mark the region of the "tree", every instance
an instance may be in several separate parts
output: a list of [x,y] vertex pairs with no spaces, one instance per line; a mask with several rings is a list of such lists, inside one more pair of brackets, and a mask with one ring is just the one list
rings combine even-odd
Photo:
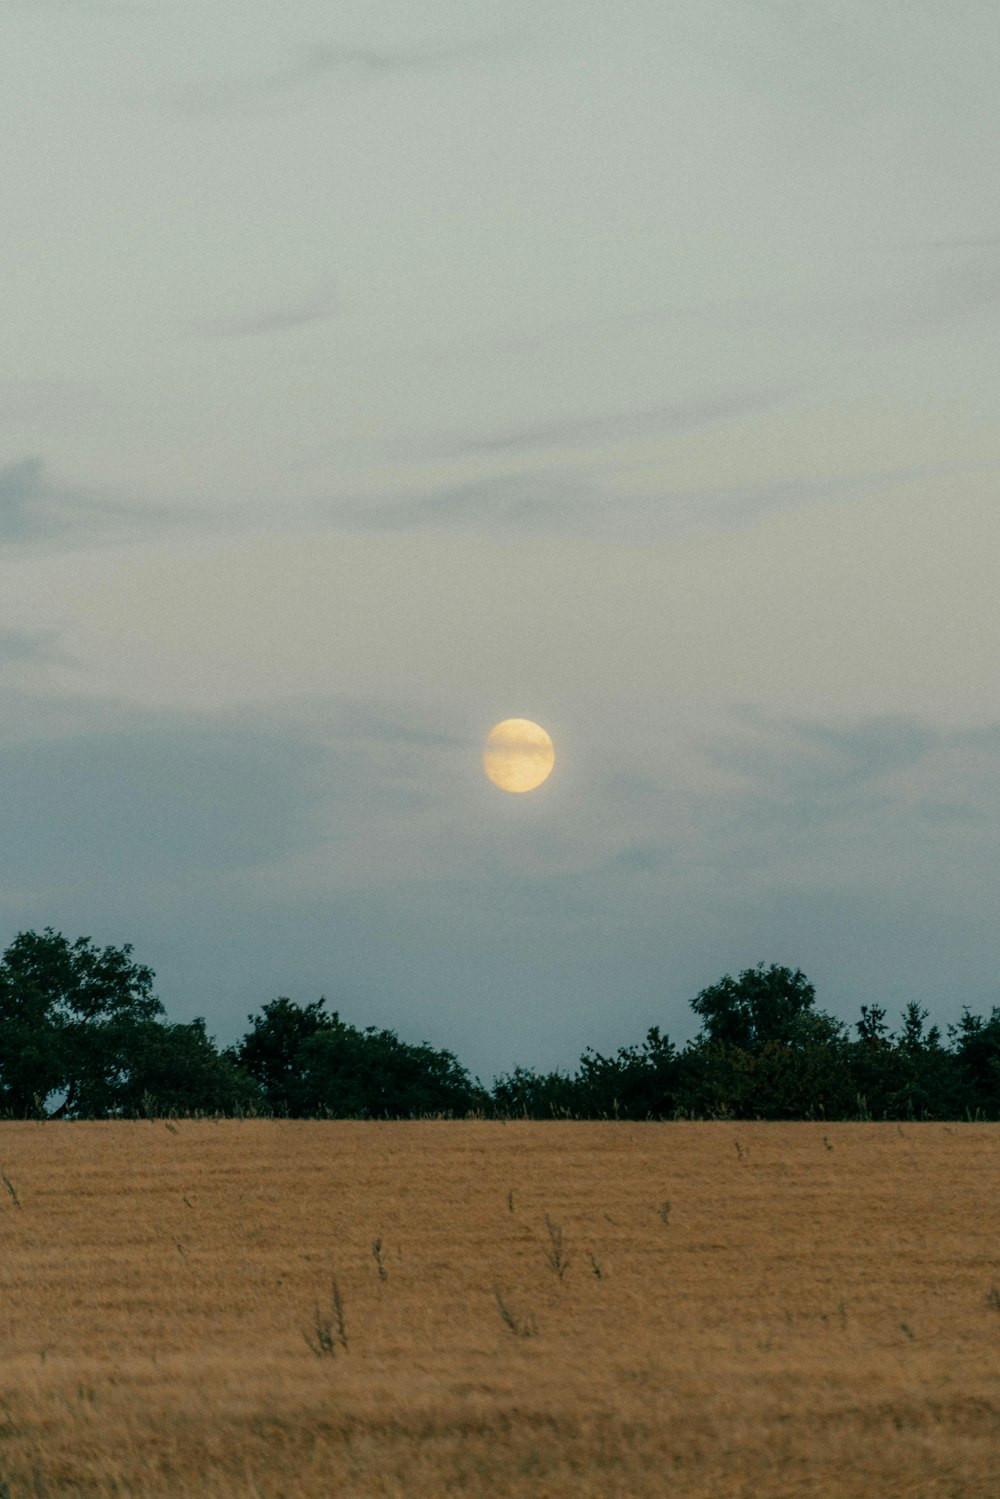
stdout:
[[302,1007],[283,995],[264,1005],[260,1013],[247,1016],[252,1028],[237,1045],[226,1053],[229,1059],[256,1081],[262,1090],[270,1110],[275,1114],[293,1117],[301,1112],[306,1061],[301,1052],[303,1044],[318,1032],[336,1026],[338,1019],[323,1012],[324,997]]
[[491,1092],[492,1111],[497,1117],[542,1119],[580,1117],[580,1101],[576,1080],[559,1070],[544,1073],[518,1065],[509,1074],[501,1074],[496,1077]]
[[980,1112],[992,1119],[1000,1118],[1000,1007],[993,1006],[988,1020],[972,1014],[964,1008],[959,1024],[947,1028],[954,1045],[954,1053],[962,1082],[966,1109],[970,1114]]
[[205,1020],[199,1017],[188,1023],[166,1024],[151,1022],[132,1028],[121,1056],[121,1069],[113,1087],[102,1097],[89,1098],[85,1090],[77,1107],[80,1114],[128,1117],[161,1117],[165,1115],[201,1113],[229,1115],[257,1114],[266,1111],[263,1091],[251,1077],[234,1065],[228,1057],[219,1054],[207,1033]]
[[[702,991],[690,1004],[703,1021],[702,1040],[734,1046],[748,1053],[760,1053],[770,1041],[792,1046],[816,1039],[816,1026],[807,1024],[815,999],[815,989],[801,971],[773,965],[766,969],[760,964],[742,972],[736,980],[727,974],[717,983]],[[836,1022],[822,1016],[832,1030],[837,1030]]]
[[614,1058],[606,1057],[589,1048],[582,1055],[577,1076],[574,1080],[578,1112],[585,1117],[638,1119],[670,1117],[676,1109],[677,1053],[673,1043],[655,1026],[649,1029],[641,1046],[620,1047]]
[[0,959],[0,1110],[19,1118],[46,1114],[46,1100],[60,1091],[66,1097],[54,1114],[59,1117],[75,1114],[84,1092],[111,1090],[122,1069],[122,1050],[131,1031],[155,1020],[164,1010],[152,990],[153,970],[131,961],[132,946],[97,948],[87,936],[72,942],[47,927],[43,933],[20,932]]
[[362,1031],[323,1010],[324,998],[303,1007],[283,996],[266,1004],[260,1014],[248,1016],[253,1028],[228,1056],[261,1085],[271,1111],[293,1117],[412,1117],[433,1113],[464,1114],[489,1102],[486,1094],[474,1085],[451,1052],[402,1042],[392,1031],[368,1027]]
[[870,1050],[876,1050],[890,1046],[891,1042],[885,1018],[886,1012],[884,1008],[877,1005],[861,1005],[861,1019],[855,1024],[859,1040]]

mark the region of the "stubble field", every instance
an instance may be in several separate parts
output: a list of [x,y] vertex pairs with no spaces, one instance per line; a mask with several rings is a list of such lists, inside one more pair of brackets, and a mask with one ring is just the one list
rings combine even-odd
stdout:
[[130,1499],[474,1496],[481,1499],[656,1499],[660,1496],[990,1496],[1000,1492],[1000,1125],[191,1121],[0,1125],[0,1497],[120,1495]]

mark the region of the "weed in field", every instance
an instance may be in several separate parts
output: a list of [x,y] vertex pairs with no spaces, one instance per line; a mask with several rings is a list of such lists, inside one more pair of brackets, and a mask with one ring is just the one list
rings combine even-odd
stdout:
[[494,1286],[494,1294],[501,1318],[513,1335],[523,1337],[537,1336],[537,1327],[533,1314],[526,1323],[519,1321],[513,1312],[505,1304],[498,1286]]
[[551,1220],[546,1213],[545,1222],[549,1237],[549,1245],[545,1252],[546,1260],[550,1267],[562,1281],[570,1264],[564,1250],[562,1229]]
[[380,1281],[385,1282],[388,1278],[388,1273],[382,1259],[382,1241],[379,1236],[372,1242],[372,1255],[375,1260]]
[[661,1205],[658,1211],[658,1215],[665,1226],[668,1224],[671,1210],[671,1204],[670,1200],[665,1200]]
[[512,1190],[508,1190],[507,1201],[508,1210],[511,1214],[514,1212],[513,1195]]
[[993,1287],[987,1294],[985,1298],[986,1304],[993,1309],[1000,1312],[1000,1289]]
[[21,1205],[18,1194],[13,1184],[5,1170],[0,1170],[0,1177],[12,1199],[15,1206],[20,1209]]
[[319,1357],[335,1357],[338,1343],[345,1351],[348,1347],[348,1339],[346,1333],[342,1300],[336,1279],[332,1280],[331,1309],[330,1313],[323,1313],[318,1304],[315,1309],[314,1324],[312,1335],[305,1331],[303,1335],[310,1349]]

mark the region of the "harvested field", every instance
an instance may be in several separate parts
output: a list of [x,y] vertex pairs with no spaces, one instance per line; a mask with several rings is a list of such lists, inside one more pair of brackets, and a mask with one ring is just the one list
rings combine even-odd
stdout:
[[177,1122],[0,1124],[0,1496],[251,1499],[363,1496],[588,1499],[670,1496],[990,1496],[1000,1493],[1000,1125],[918,1124]]

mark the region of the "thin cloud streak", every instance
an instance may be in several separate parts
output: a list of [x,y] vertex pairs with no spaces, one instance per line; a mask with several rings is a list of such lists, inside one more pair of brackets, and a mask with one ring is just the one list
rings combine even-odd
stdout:
[[543,423],[510,430],[456,445],[455,452],[507,452],[533,448],[564,445],[587,445],[598,442],[661,434],[675,434],[718,422],[733,420],[788,399],[789,391],[770,392],[726,393],[698,397],[640,411]]
[[74,380],[0,379],[0,426],[13,427],[25,424],[65,427],[68,421],[76,422],[85,414],[91,412],[96,404],[97,387],[89,382]]
[[216,525],[225,512],[203,504],[196,507],[149,503],[133,505],[115,495],[102,495],[87,486],[77,486],[49,477],[44,461],[36,454],[0,467],[0,545],[35,546],[99,547],[121,541],[141,540],[188,531],[201,531]]
[[57,645],[61,633],[56,629],[36,630],[24,630],[0,628],[0,665],[29,662],[35,664],[65,664],[69,659]]
[[320,505],[319,512],[331,524],[368,531],[457,530],[504,536],[519,533],[586,536],[621,541],[648,541],[706,527],[732,529],[754,524],[770,514],[812,504],[843,501],[927,474],[927,470],[914,468],[830,475],[808,480],[796,479],[767,485],[637,493],[622,492],[578,473],[537,470],[478,478],[425,493],[384,500],[347,500]]
[[864,313],[864,336],[868,343],[909,337],[951,322],[970,318],[1000,304],[1000,260],[994,255],[982,255],[958,261],[927,276],[914,286],[868,302],[857,310]]
[[195,86],[185,94],[182,103],[193,113],[212,113],[248,107],[285,96],[324,80],[338,80],[348,85],[402,75],[443,73],[499,57],[513,50],[509,39],[485,38],[459,42],[452,45],[404,44],[375,47],[341,47],[320,43],[313,45],[300,60],[273,72],[235,80],[209,82]]
[[936,238],[927,242],[930,247],[944,249],[990,249],[1000,247],[1000,234],[995,235],[985,235],[977,237],[952,237]]
[[331,317],[337,309],[336,296],[332,290],[327,290],[301,302],[267,309],[249,315],[199,320],[194,326],[196,333],[206,338],[244,338],[286,331]]

